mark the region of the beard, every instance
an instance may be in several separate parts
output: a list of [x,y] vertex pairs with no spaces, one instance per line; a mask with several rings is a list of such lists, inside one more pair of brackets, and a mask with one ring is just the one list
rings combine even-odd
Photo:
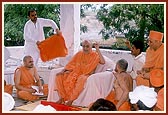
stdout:
[[33,68],[34,67],[33,63],[32,65],[26,66],[29,68]]
[[37,20],[37,18],[35,18],[33,19],[30,20],[35,23]]

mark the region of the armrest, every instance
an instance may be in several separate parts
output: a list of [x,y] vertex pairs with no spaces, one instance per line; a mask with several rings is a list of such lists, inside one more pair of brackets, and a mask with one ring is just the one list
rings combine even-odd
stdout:
[[50,88],[54,86],[55,84],[55,82],[56,74],[61,71],[64,67],[60,67],[62,68],[53,69],[51,70],[48,83],[48,87]]
[[104,55],[105,63],[106,64],[98,64],[97,69],[96,67],[95,73],[104,72],[108,69],[112,69],[113,70],[115,66],[115,65],[114,61],[109,58],[105,56]]

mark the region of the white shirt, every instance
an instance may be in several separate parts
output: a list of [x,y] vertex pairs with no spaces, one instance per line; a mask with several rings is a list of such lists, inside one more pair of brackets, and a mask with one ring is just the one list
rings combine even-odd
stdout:
[[134,60],[131,74],[132,78],[135,79],[137,75],[137,70],[141,70],[145,62],[145,54],[142,53],[138,55],[139,56],[134,57]]
[[142,69],[143,66],[145,62],[145,54],[142,53],[138,55],[139,56],[134,57],[134,60],[132,70],[130,74],[133,79],[133,89],[135,89],[136,85],[136,80],[135,79],[137,76],[137,71]]
[[51,27],[55,30],[54,31],[58,28],[56,24],[53,20],[41,18],[37,18],[37,20],[35,24],[30,20],[26,22],[24,29],[24,39],[26,43],[28,42],[32,42],[36,43],[37,41],[41,41],[45,39],[43,28],[44,27]]
[[30,20],[26,22],[24,29],[24,41],[25,39],[24,51],[25,55],[29,55],[32,56],[33,59],[35,63],[33,64],[37,65],[39,57],[39,50],[36,44],[37,41],[43,41],[45,38],[44,34],[43,27],[52,27],[54,29],[54,33],[55,32],[57,28],[58,28],[56,24],[53,20],[41,18],[37,18],[37,19],[36,23],[34,23]]

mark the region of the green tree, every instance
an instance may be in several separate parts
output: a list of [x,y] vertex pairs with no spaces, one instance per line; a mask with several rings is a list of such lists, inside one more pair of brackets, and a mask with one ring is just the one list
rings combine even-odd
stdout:
[[[24,44],[23,33],[25,24],[28,19],[28,13],[27,15],[28,10],[32,9],[36,9],[38,17],[44,18],[48,18],[54,20],[57,24],[59,27],[60,15],[60,5],[58,4],[5,4],[4,7],[4,45],[7,46],[19,46]],[[51,28],[44,28],[45,36],[46,37],[48,37],[51,33]]]
[[[80,18],[85,18],[86,17],[85,12],[86,9],[87,11],[90,7],[93,11],[95,8],[93,5],[94,4],[81,4],[80,9]],[[80,24],[80,33],[86,33],[88,30],[87,26],[83,24]]]
[[[60,20],[60,4],[5,4],[4,7],[4,45],[7,46],[22,46],[24,43],[23,35],[24,27],[25,24],[28,19],[27,14],[28,10],[32,9],[36,9],[38,17],[47,18],[54,20],[60,28],[59,22]],[[80,12],[80,16],[81,18],[85,17],[85,15],[84,10],[85,10],[91,7],[94,9],[93,4],[81,4]],[[47,28],[44,28],[45,37],[49,37],[52,32],[52,30],[53,29],[45,27]],[[87,32],[87,26],[85,25],[80,25],[81,34],[83,31],[84,33]]]
[[108,4],[103,4],[97,14],[97,18],[98,20],[103,22],[104,28],[100,33],[103,37],[103,39],[107,39],[110,37],[114,37],[116,34],[116,32],[123,34],[125,34],[125,37],[129,39],[131,42],[136,39],[140,39],[144,41],[148,35],[150,30],[154,30],[162,32],[164,32],[164,5],[162,4],[114,4],[114,5],[110,7],[106,7],[107,5]]

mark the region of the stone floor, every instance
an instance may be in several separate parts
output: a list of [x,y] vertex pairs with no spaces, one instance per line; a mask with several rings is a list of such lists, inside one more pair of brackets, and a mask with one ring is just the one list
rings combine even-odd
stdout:
[[[47,96],[41,97],[40,98],[40,99],[33,102],[26,101],[18,98],[17,99],[16,90],[14,87],[12,97],[13,97],[15,101],[15,105],[13,109],[10,111],[33,111],[36,107],[36,106],[40,104],[42,100],[45,101],[47,100]],[[82,109],[80,110],[82,111],[88,111],[88,108],[82,107],[78,107]],[[75,106],[73,107],[77,107],[78,106]]]
[[45,97],[40,97],[40,99],[33,102],[26,101],[18,98],[17,99],[16,90],[14,87],[12,97],[14,98],[15,104],[14,109],[13,107],[12,111],[20,111],[16,108],[18,107],[32,103],[34,103],[41,100],[47,100],[47,99],[46,95]]

